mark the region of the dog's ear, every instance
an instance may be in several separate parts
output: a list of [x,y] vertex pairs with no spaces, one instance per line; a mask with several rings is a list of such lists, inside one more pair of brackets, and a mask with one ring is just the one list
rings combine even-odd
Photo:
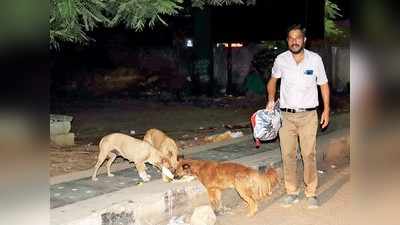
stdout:
[[177,158],[178,161],[180,161],[184,159],[184,155],[178,155]]

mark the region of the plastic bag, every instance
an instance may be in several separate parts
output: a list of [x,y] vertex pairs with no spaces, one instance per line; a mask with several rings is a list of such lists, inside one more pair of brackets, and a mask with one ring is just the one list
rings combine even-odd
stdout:
[[258,110],[258,111],[253,114],[252,118],[253,134],[254,138],[263,141],[269,141],[274,139],[277,137],[279,129],[280,129],[282,121],[279,104],[279,99],[276,103],[272,112],[269,112],[265,109]]

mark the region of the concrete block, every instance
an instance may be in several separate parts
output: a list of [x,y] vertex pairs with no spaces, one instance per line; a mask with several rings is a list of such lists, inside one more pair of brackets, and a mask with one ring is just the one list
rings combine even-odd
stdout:
[[68,134],[71,128],[71,122],[73,118],[72,116],[62,115],[50,114],[50,134],[51,136],[61,134]]
[[50,134],[51,136],[55,135],[64,134],[68,134],[71,128],[71,123],[66,121],[60,121],[58,122],[54,122],[50,123]]
[[75,136],[74,133],[68,133],[66,134],[62,134],[54,135],[50,136],[50,140],[57,144],[57,145],[64,146],[70,146],[75,144],[74,141]]

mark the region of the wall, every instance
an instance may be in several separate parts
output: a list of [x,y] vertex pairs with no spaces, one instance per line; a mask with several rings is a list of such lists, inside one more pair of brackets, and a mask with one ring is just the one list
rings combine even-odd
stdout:
[[[236,88],[240,88],[245,78],[249,71],[250,65],[253,58],[253,55],[262,49],[260,45],[252,44],[245,47],[237,48],[232,48],[232,83]],[[218,86],[222,86],[221,91],[224,91],[227,83],[227,48],[221,47],[214,47],[214,76]]]
[[[322,57],[328,79],[330,83],[332,91],[338,92],[340,93],[349,91],[347,85],[350,81],[350,52],[348,47],[321,46],[312,48],[309,49],[316,52]],[[250,64],[253,58],[253,55],[263,48],[261,45],[254,44],[239,48],[232,48],[232,82],[236,87],[240,87],[249,70]],[[227,70],[226,61],[227,49],[222,47],[216,47],[214,50],[214,73],[215,79],[218,85],[221,86],[221,90],[224,90],[227,82]]]

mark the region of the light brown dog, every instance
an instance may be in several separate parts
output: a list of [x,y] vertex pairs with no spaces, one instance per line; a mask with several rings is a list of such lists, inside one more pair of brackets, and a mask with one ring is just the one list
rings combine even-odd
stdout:
[[221,208],[221,191],[228,188],[234,188],[239,194],[242,199],[246,202],[249,209],[248,217],[254,215],[258,209],[257,201],[266,196],[272,194],[272,189],[278,182],[278,175],[276,170],[270,167],[266,172],[262,173],[248,167],[236,163],[201,160],[184,160],[179,160],[179,164],[175,174],[176,177],[180,177],[186,175],[195,175],[207,190],[209,200],[214,210],[217,211]]
[[172,178],[174,177],[170,171],[171,167],[170,159],[163,157],[161,153],[149,143],[132,137],[124,134],[118,133],[112,133],[102,138],[99,144],[99,151],[98,160],[95,166],[93,175],[92,176],[92,180],[97,181],[96,175],[98,170],[105,160],[107,158],[109,158],[107,165],[107,173],[110,177],[114,176],[110,171],[111,164],[117,156],[121,156],[127,159],[131,162],[134,162],[140,176],[145,182],[150,180],[151,176],[146,173],[145,163],[149,163],[153,165],[162,170],[162,173]]
[[[177,159],[179,150],[174,140],[169,137],[163,132],[160,130],[156,129],[152,128],[154,129],[149,129],[146,133],[143,139],[145,141],[149,143],[154,147],[160,151],[162,156],[169,159],[171,166],[173,168],[173,172],[177,167],[178,163]],[[168,181],[167,175],[163,174],[163,179],[164,181]]]

